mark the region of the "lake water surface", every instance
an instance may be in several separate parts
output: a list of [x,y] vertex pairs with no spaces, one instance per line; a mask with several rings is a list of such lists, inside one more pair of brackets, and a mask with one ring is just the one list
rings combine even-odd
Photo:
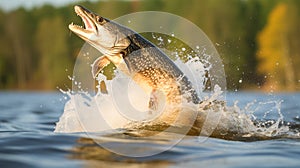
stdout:
[[[0,92],[0,168],[13,167],[112,167],[223,167],[300,167],[300,135],[295,130],[290,138],[285,137],[261,141],[233,141],[213,138],[209,138],[204,141],[200,141],[199,137],[191,136],[187,136],[174,147],[160,154],[147,157],[139,157],[135,158],[122,156],[108,151],[100,146],[83,133],[54,133],[55,124],[63,112],[66,101],[63,94],[55,92]],[[285,121],[300,124],[300,93],[286,93],[270,95],[254,92],[238,92],[227,94],[227,103],[232,106],[237,99],[238,105],[241,109],[251,102],[257,103],[266,101],[270,99],[282,101],[280,108],[280,112],[283,116]],[[152,139],[145,140],[141,143],[135,143],[134,140],[129,139],[125,141],[120,135],[113,137],[108,131],[107,136],[106,144],[119,147],[132,146],[136,149],[145,150],[149,148],[159,150],[172,142]],[[273,110],[270,111],[263,106],[255,114],[258,119],[268,118],[273,119],[278,118],[278,113]]]

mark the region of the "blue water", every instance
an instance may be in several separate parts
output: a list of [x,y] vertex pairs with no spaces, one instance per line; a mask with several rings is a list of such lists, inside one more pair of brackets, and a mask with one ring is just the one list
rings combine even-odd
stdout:
[[[13,167],[100,167],[208,167],[296,167],[300,167],[300,137],[294,136],[294,138],[283,138],[260,141],[245,142],[243,141],[233,141],[211,138],[200,142],[198,137],[188,136],[184,138],[181,142],[169,150],[160,154],[148,157],[132,158],[118,155],[108,151],[100,146],[83,134],[77,133],[69,134],[57,133],[53,133],[55,125],[63,111],[66,100],[61,93],[51,92],[0,92],[0,168]],[[227,93],[227,100],[229,105],[238,100],[238,106],[242,108],[250,102],[263,102],[269,100],[282,100],[280,109],[285,121],[300,123],[300,93],[289,93],[270,95],[252,92]],[[156,149],[163,148],[168,142],[163,143],[154,140],[150,140],[141,144],[137,143],[130,144],[137,146],[141,149],[152,148]],[[107,144],[116,145],[121,147],[129,144],[125,141],[108,141]],[[255,113],[258,119],[265,117],[265,111],[262,110]],[[271,111],[266,117],[276,119],[279,115],[275,112]]]

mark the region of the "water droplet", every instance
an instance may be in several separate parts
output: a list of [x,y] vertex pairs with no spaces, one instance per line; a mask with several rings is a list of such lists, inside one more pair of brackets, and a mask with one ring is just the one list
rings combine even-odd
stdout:
[[73,81],[75,77],[68,76],[68,78],[69,80]]
[[155,33],[154,35],[152,32],[152,38],[155,39],[156,39]]
[[128,20],[128,23],[131,23],[131,20]]
[[164,40],[162,39],[164,38],[160,37],[156,40],[158,40],[162,42]]
[[171,43],[171,41],[172,40],[168,39],[168,43]]
[[239,83],[242,83],[243,82],[241,78],[239,81]]
[[186,47],[185,49],[183,46],[182,51],[186,51]]
[[174,37],[175,36],[174,33],[171,33],[171,36]]

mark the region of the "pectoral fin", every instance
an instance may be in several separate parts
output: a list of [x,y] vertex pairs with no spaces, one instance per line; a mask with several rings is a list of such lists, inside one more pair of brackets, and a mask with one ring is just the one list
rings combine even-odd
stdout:
[[110,62],[110,61],[106,56],[102,56],[100,57],[94,61],[94,63],[92,65],[92,74],[93,78],[96,78],[97,76],[103,68],[107,66]]

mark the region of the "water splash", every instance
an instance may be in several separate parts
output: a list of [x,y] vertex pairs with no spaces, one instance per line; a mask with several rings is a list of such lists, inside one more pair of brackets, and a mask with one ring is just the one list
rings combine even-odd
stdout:
[[[70,91],[61,91],[71,99],[65,105],[64,112],[56,126],[55,132],[84,132],[88,131],[95,132],[113,129],[125,128],[130,130],[139,129],[147,129],[153,131],[159,131],[164,130],[169,127],[168,123],[160,122],[152,125],[146,122],[134,122],[133,117],[138,121],[144,120],[151,121],[155,116],[161,114],[150,114],[148,110],[148,101],[150,95],[146,95],[138,85],[132,81],[128,81],[128,78],[121,72],[115,69],[115,78],[109,80],[102,74],[98,76],[98,83],[97,87],[98,91],[96,95],[92,95],[88,92],[82,90],[77,93]],[[202,136],[210,135],[214,137],[235,140],[255,140],[276,138],[285,137],[297,137],[299,133],[292,133],[288,124],[283,125],[284,117],[281,112],[281,106],[282,100],[261,102],[254,101],[249,103],[243,108],[239,107],[238,100],[232,106],[226,105],[226,102],[222,101],[222,89],[216,85],[212,94],[202,93],[202,103],[196,107],[194,104],[181,104],[181,109],[186,112],[181,115],[187,118],[186,114],[193,112],[197,112],[197,120],[200,124],[192,127],[190,132],[184,132],[191,135]],[[202,62],[197,58],[193,58],[185,63],[178,59],[175,62],[181,69],[192,81],[193,86],[197,84],[198,91],[204,88],[205,78],[205,69]],[[119,90],[124,90],[124,85],[127,86],[128,93],[124,94],[130,96],[122,99],[121,104],[116,104],[115,96],[120,96]],[[172,125],[173,129],[179,132],[180,128],[184,127],[185,121],[189,126],[190,120],[184,121],[177,125]],[[122,115],[120,107],[128,109],[126,115]],[[106,84],[105,93],[100,85],[103,81]],[[190,67],[194,71],[200,76],[195,77],[191,71]],[[263,112],[263,116],[256,116]],[[270,118],[270,116],[277,116],[277,118]],[[78,105],[75,104],[79,102],[82,102]],[[220,120],[215,119],[219,116]],[[201,123],[207,123],[203,126]],[[191,118],[195,117],[192,114]]]
[[[142,88],[119,70],[113,68],[113,78],[109,80],[103,71],[97,78],[98,83],[96,86],[97,91],[95,95],[82,87],[82,81],[77,81],[76,76],[69,77],[72,81],[77,91],[61,91],[71,99],[65,105],[64,112],[56,126],[55,132],[97,132],[110,130],[114,130],[118,133],[124,133],[124,130],[118,131],[119,128],[126,129],[134,136],[141,135],[145,135],[145,132],[137,132],[137,130],[147,130],[158,135],[162,131],[168,130],[168,131],[197,136],[209,136],[226,139],[235,140],[258,140],[285,137],[299,137],[299,133],[292,130],[288,123],[284,123],[284,118],[281,112],[281,105],[282,101],[254,101],[247,104],[244,108],[240,107],[237,100],[232,106],[226,105],[226,98],[224,90],[216,84],[217,79],[210,75],[213,67],[211,61],[212,54],[207,53],[205,46],[195,46],[196,50],[191,50],[186,46],[176,47],[171,51],[163,46],[165,42],[172,44],[177,39],[172,38],[174,35],[164,37],[152,34],[153,39],[157,40],[157,45],[172,58],[175,63],[190,80],[197,93],[202,101],[199,105],[185,102],[177,106],[165,106],[165,102],[161,102],[158,112],[149,111],[148,106],[150,95],[145,93]],[[153,122],[166,110],[177,110],[181,108],[181,112],[175,125],[168,122],[160,121]],[[89,58],[86,62],[90,65],[93,58]],[[86,59],[86,55],[94,55],[83,53],[84,59]],[[258,116],[263,112],[264,116]],[[269,118],[272,116],[276,116],[276,118]]]
[[[258,102],[254,101],[249,103],[243,108],[239,107],[237,100],[233,106],[226,106],[225,110],[220,121],[221,121],[217,129],[223,130],[223,138],[227,139],[236,140],[259,140],[276,138],[285,137],[291,133],[289,126],[283,124],[284,118],[281,112],[281,105],[282,101],[278,101]],[[272,112],[272,116],[280,116],[277,118],[272,120],[265,117]],[[264,118],[258,118],[255,114],[264,112]],[[264,106],[266,105],[272,108],[263,112],[262,109],[265,110]],[[218,135],[215,136],[218,137]]]

